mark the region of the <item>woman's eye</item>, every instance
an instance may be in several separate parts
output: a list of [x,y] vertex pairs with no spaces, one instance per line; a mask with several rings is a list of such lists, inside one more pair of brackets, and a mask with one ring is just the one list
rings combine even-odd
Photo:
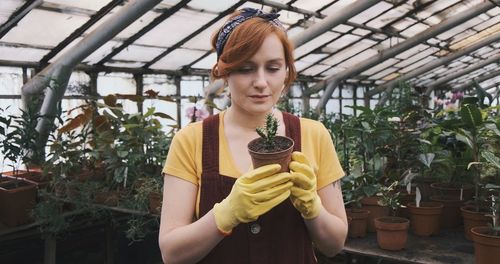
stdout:
[[278,66],[270,66],[272,67],[268,67],[268,71],[272,72],[276,72],[280,70],[282,68]]
[[253,68],[251,67],[241,67],[243,68],[239,68],[237,71],[241,73],[248,73],[253,71]]

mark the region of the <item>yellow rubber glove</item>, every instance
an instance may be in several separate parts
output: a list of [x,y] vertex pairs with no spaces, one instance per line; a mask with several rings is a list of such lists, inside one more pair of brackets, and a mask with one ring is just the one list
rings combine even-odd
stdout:
[[292,180],[294,184],[291,189],[291,195],[290,197],[293,205],[301,214],[304,219],[313,219],[319,215],[321,207],[321,200],[317,193],[317,180],[314,171],[306,157],[302,152],[292,152],[292,161],[289,166],[292,176]]
[[285,200],[290,196],[290,189],[293,184],[291,181],[291,174],[287,172],[279,173],[281,166],[277,164],[263,166],[248,172],[238,178],[233,186],[229,195],[222,201],[214,205],[213,211],[217,227],[223,234],[227,235],[231,233],[232,229],[240,223],[247,223],[257,220],[259,216],[267,212]]

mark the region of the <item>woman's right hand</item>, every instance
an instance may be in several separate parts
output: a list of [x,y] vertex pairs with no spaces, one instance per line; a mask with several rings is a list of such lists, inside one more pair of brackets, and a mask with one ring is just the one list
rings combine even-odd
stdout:
[[291,181],[291,174],[288,172],[278,173],[281,167],[277,164],[272,164],[263,166],[248,172],[237,179],[229,195],[222,201],[214,205],[214,213],[216,225],[221,232],[227,235],[231,233],[232,229],[240,223],[247,223],[257,220],[259,216],[267,212],[282,202],[290,196],[290,190],[293,185]]

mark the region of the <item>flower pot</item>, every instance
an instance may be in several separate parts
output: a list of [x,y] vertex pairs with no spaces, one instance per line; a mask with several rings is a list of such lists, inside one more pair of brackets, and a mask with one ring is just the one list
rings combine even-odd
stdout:
[[409,219],[410,218],[409,211],[407,205],[410,202],[415,201],[415,198],[416,194],[413,190],[409,195],[406,190],[401,190],[400,193],[400,202],[401,206],[397,209],[396,213],[397,215],[396,216]]
[[27,181],[12,179],[14,180],[7,180],[0,182],[0,221],[6,225],[12,227],[27,223],[31,221],[30,212],[34,207],[36,203],[37,189],[36,185]]
[[366,234],[368,218],[370,214],[370,211],[363,209],[348,209],[346,210],[347,216],[351,218],[351,221],[349,226],[348,233],[349,237],[354,238],[364,237]]
[[433,196],[439,196],[460,197],[461,193],[462,195],[462,200],[467,201],[473,198],[474,186],[471,184],[448,183],[433,183],[431,184],[431,188],[433,191]]
[[411,227],[414,234],[418,236],[425,236],[438,235],[440,228],[440,216],[442,212],[444,206],[442,203],[434,202],[420,202],[420,207],[416,207],[416,204],[413,202],[408,204],[410,215]]
[[500,235],[494,235],[491,228],[486,226],[480,227],[473,227],[471,230],[471,237],[474,242],[475,256],[475,264],[485,264],[496,263],[500,258]]
[[252,159],[253,168],[257,168],[265,165],[272,164],[281,164],[281,172],[285,172],[289,171],[288,166],[291,160],[291,153],[293,152],[294,142],[291,138],[282,136],[276,136],[275,139],[276,145],[278,149],[275,151],[268,152],[268,151],[264,149],[263,144],[264,140],[261,138],[257,138],[249,142],[248,146],[248,150]]
[[456,228],[462,224],[462,218],[460,208],[463,204],[464,200],[460,200],[458,196],[432,196],[431,201],[443,203],[444,207],[440,218],[440,228]]
[[471,233],[471,228],[481,226],[486,226],[492,219],[486,216],[489,212],[488,208],[477,208],[474,206],[464,206],[460,208],[462,213],[464,224],[464,234],[467,240],[472,240]]
[[388,216],[389,214],[389,208],[385,206],[381,206],[377,203],[380,199],[381,198],[376,196],[373,196],[369,197],[364,197],[361,201],[362,205],[364,206],[361,208],[370,211],[370,213],[368,217],[367,227],[367,231],[370,232],[376,232],[376,229],[374,223],[374,219],[379,217]]
[[35,184],[37,188],[42,189],[47,187],[52,177],[52,174],[44,175],[41,169],[39,168],[32,168],[29,172],[24,170],[18,170],[14,173],[13,171],[3,172],[2,174],[7,177],[14,179],[17,178],[21,178],[28,182]]
[[408,229],[410,224],[409,220],[405,218],[395,217],[380,217],[374,219],[374,223],[376,228],[377,234],[377,240],[379,247],[383,249],[396,251],[405,248],[406,243],[408,235]]

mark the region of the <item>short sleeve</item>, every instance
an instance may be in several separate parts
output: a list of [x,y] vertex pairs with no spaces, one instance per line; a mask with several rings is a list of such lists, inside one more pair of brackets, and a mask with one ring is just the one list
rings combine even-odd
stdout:
[[319,136],[320,140],[320,150],[318,174],[318,189],[321,189],[329,184],[338,180],[344,176],[344,172],[339,161],[335,147],[328,131],[321,123],[321,135]]
[[198,186],[198,180],[195,160],[197,131],[193,126],[187,126],[176,133],[172,141],[163,170],[163,173],[171,175],[188,181]]

